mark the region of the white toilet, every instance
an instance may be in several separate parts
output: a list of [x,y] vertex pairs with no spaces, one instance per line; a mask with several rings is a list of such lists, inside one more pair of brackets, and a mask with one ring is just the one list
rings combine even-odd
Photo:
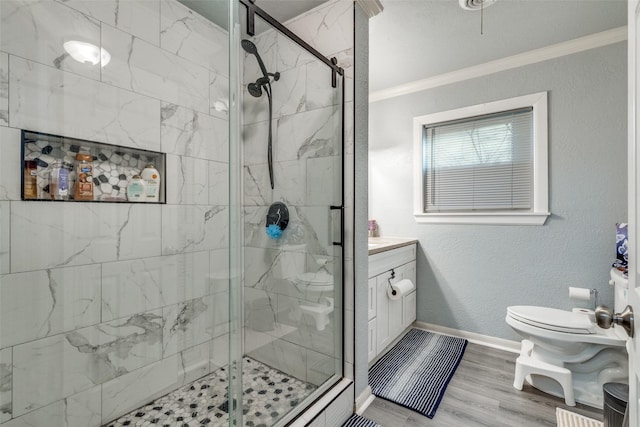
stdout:
[[[523,339],[520,354],[516,362],[514,388],[521,390],[525,380],[540,390],[559,397],[564,397],[567,405],[574,406],[576,401],[599,408],[603,406],[602,384],[609,382],[628,382],[628,360],[626,349],[627,334],[619,325],[608,329],[599,328],[595,323],[592,311],[581,309],[569,311],[533,306],[512,306],[507,309],[506,321]],[[615,313],[621,312],[627,304],[628,281],[619,270],[612,268],[610,284],[614,287]]]

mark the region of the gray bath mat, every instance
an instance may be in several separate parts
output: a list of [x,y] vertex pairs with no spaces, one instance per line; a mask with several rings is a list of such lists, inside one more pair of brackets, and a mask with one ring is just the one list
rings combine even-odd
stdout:
[[412,329],[386,354],[369,369],[369,384],[374,395],[393,402],[418,412],[429,418],[433,418],[448,384],[459,364],[467,345],[467,340],[450,336],[437,334],[417,329]]
[[382,427],[382,426],[371,420],[356,414],[353,414],[343,425],[342,427]]

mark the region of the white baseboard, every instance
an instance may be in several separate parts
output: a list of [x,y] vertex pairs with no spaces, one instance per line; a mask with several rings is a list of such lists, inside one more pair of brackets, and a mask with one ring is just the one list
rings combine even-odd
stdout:
[[469,342],[514,353],[519,353],[521,344],[519,341],[514,341],[480,334],[446,327],[417,321],[412,325],[417,328],[426,330],[437,333],[445,334],[467,339]]
[[361,416],[364,412],[373,401],[375,397],[372,393],[371,387],[367,386],[356,399],[355,403],[356,413]]

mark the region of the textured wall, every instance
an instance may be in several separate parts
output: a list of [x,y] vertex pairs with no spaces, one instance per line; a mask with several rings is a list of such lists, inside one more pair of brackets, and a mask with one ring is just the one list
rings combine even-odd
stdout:
[[[370,109],[370,217],[378,220],[382,235],[413,237],[419,238],[417,320],[449,327],[509,339],[517,338],[504,321],[507,306],[518,304],[542,305],[566,309],[587,304],[569,301],[567,286],[598,288],[604,302],[612,302],[612,293],[607,284],[609,268],[615,256],[615,223],[627,220],[626,194],[626,42],[608,46],[524,67],[371,104]],[[551,216],[544,226],[506,226],[417,224],[413,217],[413,150],[412,117],[546,90],[549,91],[549,195]]]

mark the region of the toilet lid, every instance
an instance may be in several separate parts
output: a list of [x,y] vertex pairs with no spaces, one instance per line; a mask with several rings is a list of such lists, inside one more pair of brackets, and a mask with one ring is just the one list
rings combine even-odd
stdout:
[[513,306],[508,308],[508,315],[517,320],[530,325],[552,330],[563,332],[582,334],[588,334],[595,333],[595,326],[586,314],[568,311],[545,307],[529,306]]

